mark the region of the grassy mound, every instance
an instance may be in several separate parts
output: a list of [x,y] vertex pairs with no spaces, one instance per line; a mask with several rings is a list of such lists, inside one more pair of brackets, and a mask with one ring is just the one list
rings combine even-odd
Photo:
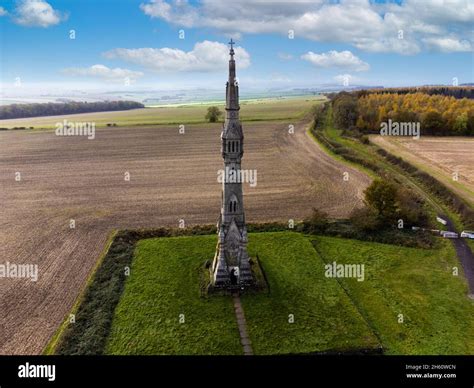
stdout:
[[[268,293],[245,294],[241,297],[254,354],[285,354],[331,352],[377,352],[381,345],[387,354],[474,354],[474,302],[466,297],[467,285],[462,273],[452,276],[452,268],[459,265],[449,241],[437,249],[420,249],[331,237],[308,236],[289,231],[249,233],[249,251],[252,257],[258,257],[269,286]],[[128,236],[133,244],[118,244],[116,239],[89,287],[77,311],[77,323],[69,325],[60,343],[58,354],[127,354],[212,355],[243,354],[231,298],[227,296],[201,296],[203,263],[214,256],[216,235],[172,236],[162,231]],[[365,281],[352,278],[326,278],[324,265],[335,261],[339,264],[365,264]],[[130,276],[123,276],[124,265],[131,265]],[[130,254],[130,264],[119,258]],[[126,247],[126,252],[119,251],[122,245]],[[403,323],[398,322],[402,313]]]
[[[215,235],[142,240],[138,243],[130,277],[127,281],[124,292],[116,310],[106,351],[110,354],[242,354],[231,298],[226,297],[199,298],[199,274],[204,260],[213,256],[215,245]],[[338,284],[324,277],[323,263],[318,257],[309,240],[300,234],[288,232],[251,234],[249,249],[251,256],[258,254],[269,280],[270,294],[246,295],[242,297],[250,335],[257,354],[318,352],[330,350],[349,350],[378,347],[377,339]],[[184,313],[185,323],[179,323],[179,315]],[[294,314],[295,322],[289,324],[289,314]]]

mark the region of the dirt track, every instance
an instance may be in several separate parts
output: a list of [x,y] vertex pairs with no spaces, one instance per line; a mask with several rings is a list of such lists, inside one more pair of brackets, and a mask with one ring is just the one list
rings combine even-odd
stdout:
[[[0,354],[39,354],[72,306],[103,248],[110,231],[115,228],[178,226],[178,219],[184,219],[187,225],[202,223],[214,223],[217,219],[220,203],[220,185],[217,181],[217,171],[222,165],[219,149],[220,125],[208,126],[187,126],[185,135],[179,135],[177,127],[149,127],[105,129],[97,131],[95,140],[88,140],[84,137],[56,137],[53,132],[31,133],[20,131],[0,132],[0,262],[39,264],[39,278],[36,283],[26,279],[0,279]],[[331,159],[307,136],[301,123],[293,136],[287,133],[288,124],[266,123],[245,123],[244,130],[246,135],[243,169],[257,169],[258,185],[254,188],[244,185],[245,205],[248,222],[301,220],[314,207],[324,208],[332,217],[344,217],[361,201],[362,191],[370,182],[368,177]],[[76,229],[69,229],[70,218],[76,220]],[[21,172],[21,182],[15,181],[15,172]],[[349,181],[343,181],[344,171],[349,171]],[[130,182],[124,180],[124,172],[130,172]]]

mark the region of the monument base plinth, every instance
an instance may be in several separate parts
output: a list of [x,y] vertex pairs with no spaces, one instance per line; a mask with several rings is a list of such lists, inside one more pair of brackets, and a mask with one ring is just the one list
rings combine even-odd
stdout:
[[219,269],[219,262],[214,261],[213,265],[205,269],[205,278],[207,279],[201,293],[205,296],[210,294],[227,295],[231,295],[237,292],[240,294],[245,293],[268,292],[268,287],[265,276],[257,258],[248,258],[248,266],[241,267],[238,282],[234,284],[231,280],[231,277],[223,263]]

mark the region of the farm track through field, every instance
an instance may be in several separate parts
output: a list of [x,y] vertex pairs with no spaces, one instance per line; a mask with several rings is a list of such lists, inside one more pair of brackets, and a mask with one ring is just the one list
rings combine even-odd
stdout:
[[[184,219],[186,225],[215,223],[220,207],[220,185],[217,181],[217,171],[222,166],[219,137],[220,125],[209,125],[187,126],[185,135],[179,135],[177,127],[149,127],[105,129],[97,131],[95,140],[77,137],[56,137],[53,132],[30,133],[13,131],[0,133],[0,199],[2,206],[0,217],[0,263],[39,264],[39,278],[36,283],[26,279],[0,279],[0,354],[36,354],[41,352],[70,309],[82,289],[112,230],[118,228],[147,228],[177,226],[179,219]],[[258,185],[254,188],[244,185],[246,215],[249,222],[300,220],[310,213],[312,206],[324,209],[333,217],[345,217],[356,206],[360,205],[363,191],[370,181],[367,176],[332,159],[305,133],[306,122],[301,122],[293,135],[288,134],[288,123],[255,123],[244,126],[246,138],[243,168],[257,170]],[[343,182],[344,171],[350,171],[350,182]],[[21,172],[21,181],[15,181],[15,172]],[[124,180],[124,172],[130,172],[130,182]],[[73,218],[77,227],[70,230],[69,223]]]

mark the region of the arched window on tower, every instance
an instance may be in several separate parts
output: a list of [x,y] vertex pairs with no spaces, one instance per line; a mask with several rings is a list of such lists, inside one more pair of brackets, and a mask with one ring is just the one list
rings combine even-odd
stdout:
[[229,204],[229,212],[231,213],[235,213],[237,210],[237,201],[233,200],[231,200]]
[[239,152],[239,150],[240,142],[238,141],[234,142],[236,143],[235,148],[235,152]]
[[238,202],[236,197],[234,196],[236,195],[232,195],[232,196],[229,202],[229,211],[230,213],[234,213],[237,212],[237,202]]

